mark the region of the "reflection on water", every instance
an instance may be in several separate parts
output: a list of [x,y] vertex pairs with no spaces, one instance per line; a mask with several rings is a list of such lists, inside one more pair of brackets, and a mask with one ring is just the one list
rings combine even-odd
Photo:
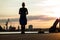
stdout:
[[49,33],[49,31],[45,31],[44,33]]
[[[0,34],[14,34],[21,33],[21,31],[19,32],[0,32]],[[38,33],[38,31],[27,31],[24,33]],[[46,33],[50,33],[47,31],[43,32]]]
[[[21,31],[19,32],[0,32],[0,34],[14,34],[21,33]],[[38,31],[27,31],[29,32],[26,31],[25,33],[38,33]]]

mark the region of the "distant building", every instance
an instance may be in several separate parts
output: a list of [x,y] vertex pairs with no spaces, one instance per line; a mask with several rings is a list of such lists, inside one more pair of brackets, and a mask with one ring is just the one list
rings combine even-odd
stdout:
[[0,31],[4,30],[3,29],[1,25],[0,26]]
[[11,31],[15,31],[17,29],[14,27],[10,26],[9,29]]
[[59,23],[59,29],[60,27],[60,21]]
[[44,31],[45,30],[41,29],[37,32],[40,33],[44,33]]
[[53,23],[53,25],[49,30],[49,32],[56,32],[56,27],[59,21],[59,19],[55,19],[57,20]]
[[59,29],[60,27],[60,17],[59,19]]
[[5,27],[4,25],[4,29],[5,31]]
[[5,26],[6,24],[6,30],[8,30],[8,25],[9,19],[7,20]]
[[20,26],[18,26],[18,30],[20,30]]
[[32,30],[33,29],[33,25],[29,25],[29,28],[27,29]]

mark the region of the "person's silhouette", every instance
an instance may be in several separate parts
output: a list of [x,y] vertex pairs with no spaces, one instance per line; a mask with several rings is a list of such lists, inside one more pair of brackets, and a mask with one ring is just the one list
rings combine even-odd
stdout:
[[26,16],[28,13],[27,7],[26,9],[25,7],[25,3],[23,1],[22,6],[23,7],[19,9],[20,19],[19,20],[21,27],[21,34],[24,34],[25,32],[25,25],[27,24],[27,20]]

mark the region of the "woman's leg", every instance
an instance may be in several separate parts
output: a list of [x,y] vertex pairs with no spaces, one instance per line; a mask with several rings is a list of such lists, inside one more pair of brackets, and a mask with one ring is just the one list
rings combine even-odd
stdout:
[[21,25],[21,34],[25,34],[25,25]]

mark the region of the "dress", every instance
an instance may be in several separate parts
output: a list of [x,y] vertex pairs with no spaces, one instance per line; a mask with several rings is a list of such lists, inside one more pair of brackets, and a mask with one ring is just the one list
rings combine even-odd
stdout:
[[19,18],[20,25],[26,25],[27,24],[27,20],[26,15],[27,9],[25,8],[20,8],[19,12],[20,16],[20,20]]

